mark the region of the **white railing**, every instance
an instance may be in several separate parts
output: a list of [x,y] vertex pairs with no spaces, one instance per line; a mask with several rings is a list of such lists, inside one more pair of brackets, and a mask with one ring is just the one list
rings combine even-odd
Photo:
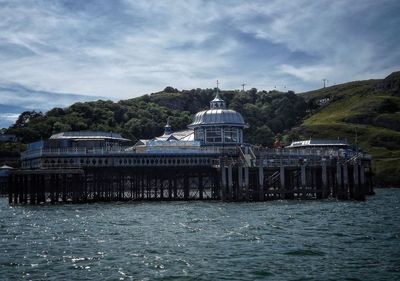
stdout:
[[355,157],[361,158],[370,159],[370,155],[360,152],[355,151],[350,149],[329,149],[315,148],[293,149],[273,149],[261,148],[253,147],[253,150],[258,157],[274,157],[278,156],[279,157],[285,156],[289,157],[292,156],[296,157],[307,156],[317,156],[331,158],[344,158],[349,159]]
[[104,147],[82,148],[78,147],[62,148],[48,148],[42,149],[44,148],[28,150],[21,153],[21,159],[34,158],[44,156],[70,155],[94,155],[92,156],[120,153],[132,153],[132,150],[128,150],[130,147],[123,147],[120,146],[116,147]]
[[99,156],[120,154],[138,154],[142,153],[157,154],[215,154],[226,153],[231,154],[235,152],[235,149],[230,149],[215,147],[188,147],[164,147],[146,147],[143,149],[136,151],[131,148],[133,147],[104,147],[82,148],[78,147],[68,148],[44,148],[28,150],[21,153],[21,160],[36,158],[46,156]]

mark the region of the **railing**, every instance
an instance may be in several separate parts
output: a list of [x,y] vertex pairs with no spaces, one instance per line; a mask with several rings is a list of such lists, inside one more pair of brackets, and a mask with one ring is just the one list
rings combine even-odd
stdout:
[[[177,148],[146,150],[138,152],[129,147],[116,146],[114,147],[81,148],[80,147],[68,148],[57,148],[35,149],[26,151],[21,154],[21,159],[25,160],[51,156],[55,157],[60,156],[100,156],[125,155],[129,156],[140,155],[144,153],[150,155],[157,155],[210,154],[218,154],[222,156],[223,162],[235,165],[262,166],[267,167],[274,167],[282,165],[286,166],[313,165],[321,165],[324,160],[327,164],[333,161],[343,161],[350,162],[365,159],[369,160],[370,156],[366,154],[350,150],[318,149],[269,149],[256,147],[248,148],[248,155],[239,147],[228,148],[218,147],[206,147],[192,148],[186,147],[181,149]],[[248,157],[251,157],[250,162],[251,165],[248,164]]]
[[43,157],[44,156],[93,156],[114,155],[116,154],[121,155],[128,154],[126,155],[146,153],[151,154],[218,154],[237,155],[236,148],[205,147],[197,147],[190,148],[189,146],[180,148],[178,147],[169,147],[164,149],[161,147],[153,147],[150,149],[144,149],[140,151],[136,151],[131,148],[133,147],[106,147],[82,148],[78,147],[70,148],[56,148],[34,149],[25,151],[21,153],[21,160]]
[[298,166],[302,165],[315,166],[320,166],[325,161],[326,164],[330,164],[331,162],[336,161],[335,159],[329,160],[326,159],[322,157],[310,157],[306,158],[300,157],[296,157],[288,158],[282,157],[280,158],[273,158],[275,159],[267,158],[260,158],[256,160],[256,166],[270,167],[291,166]]
[[350,149],[331,149],[315,148],[293,149],[272,149],[256,147],[254,145],[253,150],[257,157],[258,158],[270,158],[286,156],[287,157],[316,156],[330,158],[340,158],[349,159],[355,157],[367,159],[371,159],[371,156],[362,152],[358,152]]

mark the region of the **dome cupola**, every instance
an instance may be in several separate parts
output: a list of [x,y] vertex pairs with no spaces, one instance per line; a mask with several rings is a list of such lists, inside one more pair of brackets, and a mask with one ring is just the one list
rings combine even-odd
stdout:
[[170,124],[170,117],[167,118],[167,123],[164,127],[164,135],[168,135],[172,134],[173,130],[172,132],[172,128]]
[[194,130],[194,139],[201,142],[204,145],[234,145],[243,143],[243,128],[248,127],[245,122],[241,114],[233,110],[226,109],[225,101],[220,97],[219,92],[218,85],[217,83],[216,96],[210,103],[210,109],[199,112],[195,115],[192,123],[187,126]]
[[217,92],[215,97],[210,103],[210,109],[225,109],[225,104],[224,100],[223,100],[220,98],[218,89],[217,87]]

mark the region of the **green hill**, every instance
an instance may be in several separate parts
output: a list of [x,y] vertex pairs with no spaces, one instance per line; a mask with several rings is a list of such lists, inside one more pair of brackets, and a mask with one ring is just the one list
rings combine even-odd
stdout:
[[[374,158],[373,165],[378,185],[400,185],[400,72],[394,72],[385,79],[377,80],[357,81],[299,94],[290,91],[286,93],[259,91],[253,88],[248,91],[222,91],[221,95],[228,107],[241,113],[250,126],[245,132],[245,141],[266,146],[271,146],[276,135],[282,136],[287,145],[294,139],[323,138],[346,138],[351,143],[357,143]],[[5,131],[8,133],[15,134],[25,143],[47,138],[52,134],[63,131],[78,130],[98,130],[119,132],[125,137],[135,140],[143,138],[151,138],[162,134],[164,125],[170,115],[173,130],[184,129],[191,121],[194,114],[199,111],[208,108],[215,89],[196,89],[179,91],[171,87],[167,87],[163,91],[140,97],[116,102],[99,100],[95,102],[78,102],[66,108],[55,108],[45,113],[31,112],[22,113],[15,124]],[[9,148],[2,149],[0,144],[0,155]]]
[[[209,108],[209,103],[215,95],[214,89],[197,89],[180,91],[168,86],[164,91],[127,100],[122,100],[116,103],[111,101],[82,102],[76,103],[66,108],[55,108],[44,114],[35,112],[25,112],[21,114],[15,124],[8,129],[7,133],[15,134],[25,143],[47,138],[52,134],[63,131],[78,130],[96,130],[120,132],[123,136],[133,140],[151,138],[162,134],[167,118],[171,116],[171,125],[174,130],[186,129],[187,124],[191,123],[193,115],[198,111]],[[234,91],[222,91],[221,96],[225,101],[228,107],[241,113],[250,126],[244,133],[247,142],[269,146],[273,143],[275,135],[291,128],[298,123],[306,115],[306,104],[303,98],[290,91],[286,93],[259,91],[252,89],[246,92]]]
[[400,72],[396,72],[381,80],[357,81],[299,94],[308,103],[309,113],[304,119],[300,126],[293,128],[289,135],[304,138],[345,138],[352,143],[358,142],[360,147],[373,156],[373,167],[376,177],[377,184],[392,185],[399,186],[400,180]]

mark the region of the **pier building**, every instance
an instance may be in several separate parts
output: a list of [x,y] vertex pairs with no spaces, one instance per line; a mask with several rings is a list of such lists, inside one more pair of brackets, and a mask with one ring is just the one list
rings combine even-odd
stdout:
[[135,143],[119,134],[108,132],[66,132],[53,135],[47,140],[31,143],[21,157],[21,169],[10,171],[8,194],[10,204],[69,203],[121,200],[199,200],[260,201],[276,199],[302,199],[325,198],[353,199],[364,200],[366,195],[373,193],[371,165],[371,157],[354,149],[346,143],[317,140],[301,142],[294,142],[287,148],[272,149],[253,146],[243,141],[244,129],[248,127],[240,113],[226,108],[225,102],[220,96],[217,89],[216,97],[210,102],[210,108],[197,113],[186,129],[174,132],[168,120],[162,135],[153,139],[140,140]]

